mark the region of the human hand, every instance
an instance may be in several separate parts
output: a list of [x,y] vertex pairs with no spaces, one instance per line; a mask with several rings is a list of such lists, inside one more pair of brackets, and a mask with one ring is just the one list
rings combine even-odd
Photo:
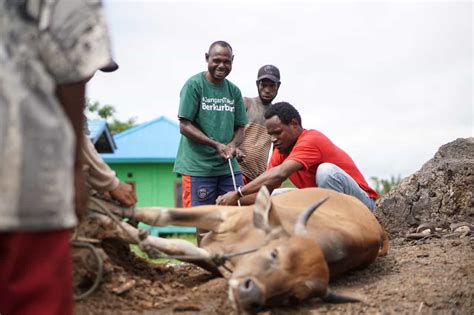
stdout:
[[233,143],[229,143],[228,145],[227,143],[227,150],[229,158],[234,158],[236,155],[236,151],[237,149]]
[[236,148],[235,152],[235,156],[238,162],[242,162],[246,156],[239,148]]
[[223,143],[218,143],[216,146],[216,150],[219,155],[221,158],[226,160],[232,158],[233,154],[232,149],[227,145],[221,144]]
[[121,204],[126,207],[130,207],[136,204],[137,200],[137,198],[134,191],[133,192],[133,187],[129,184],[121,182],[119,182],[119,184],[116,188],[111,191],[110,190],[110,195]]
[[237,205],[238,199],[239,201],[239,196],[237,192],[235,191],[230,191],[223,195],[218,197],[216,201],[216,204],[219,205]]

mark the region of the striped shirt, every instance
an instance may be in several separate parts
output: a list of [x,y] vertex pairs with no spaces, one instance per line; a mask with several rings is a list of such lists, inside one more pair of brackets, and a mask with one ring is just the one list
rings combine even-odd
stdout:
[[244,98],[244,102],[246,107],[249,122],[245,128],[245,136],[243,141],[239,148],[245,156],[239,163],[241,171],[248,180],[253,180],[265,171],[267,167],[268,158],[271,145],[271,139],[264,124],[265,121],[264,114],[269,105],[263,105],[259,97],[253,98]]

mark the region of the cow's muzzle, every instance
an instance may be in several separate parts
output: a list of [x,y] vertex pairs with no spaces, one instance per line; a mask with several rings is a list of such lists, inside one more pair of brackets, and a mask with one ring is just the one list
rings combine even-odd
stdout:
[[256,282],[252,278],[248,277],[240,281],[237,286],[233,288],[234,294],[236,298],[236,302],[239,304],[239,308],[249,311],[250,310],[255,310],[259,308],[264,305],[264,295],[262,290]]

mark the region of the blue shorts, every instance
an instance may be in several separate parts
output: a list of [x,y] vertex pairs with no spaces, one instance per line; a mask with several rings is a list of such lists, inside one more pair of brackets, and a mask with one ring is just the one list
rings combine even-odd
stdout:
[[[231,175],[213,176],[209,177],[191,176],[191,206],[215,204],[217,197],[235,189]],[[239,171],[235,175],[236,186],[243,186],[243,182],[242,175]]]

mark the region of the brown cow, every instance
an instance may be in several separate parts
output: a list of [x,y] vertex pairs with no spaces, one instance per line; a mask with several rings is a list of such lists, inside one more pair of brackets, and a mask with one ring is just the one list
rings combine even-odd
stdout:
[[[201,257],[203,261],[188,260],[212,272],[217,272],[229,279],[229,297],[237,310],[248,310],[282,301],[289,297],[300,299],[319,297],[331,302],[348,302],[356,299],[337,295],[328,291],[328,283],[330,278],[371,263],[379,254],[386,254],[388,250],[388,240],[385,232],[369,209],[356,198],[330,190],[318,188],[310,188],[297,190],[270,198],[267,188],[261,188],[255,205],[243,207],[229,206],[201,206],[190,208],[163,208],[153,207],[130,210],[123,215],[135,218],[150,225],[175,225],[194,226],[211,231],[202,239],[201,248],[182,240],[163,239],[159,237],[148,236],[140,243],[171,255],[186,255]],[[215,265],[210,259],[215,253],[226,254],[243,252],[252,249],[258,249],[248,254],[232,257],[222,266]],[[127,232],[117,229],[121,237],[131,242],[137,242],[139,231],[125,223],[121,223]]]

